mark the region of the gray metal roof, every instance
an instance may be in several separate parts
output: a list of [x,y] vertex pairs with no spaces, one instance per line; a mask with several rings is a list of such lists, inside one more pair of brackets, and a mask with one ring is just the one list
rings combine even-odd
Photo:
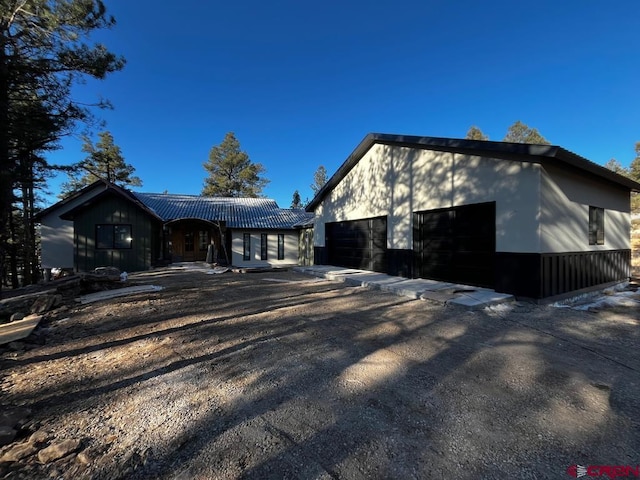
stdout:
[[211,221],[224,221],[229,228],[262,229],[290,229],[302,224],[307,224],[314,216],[302,210],[280,208],[273,199],[261,198],[226,197],[205,197],[193,195],[164,194],[131,192],[136,198],[165,222],[182,219],[201,219]]

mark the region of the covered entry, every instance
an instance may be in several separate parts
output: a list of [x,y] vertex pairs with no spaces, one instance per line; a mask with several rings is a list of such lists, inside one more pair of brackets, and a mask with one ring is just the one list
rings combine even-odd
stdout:
[[367,219],[327,223],[325,228],[328,262],[331,265],[382,272],[386,272],[387,264],[387,220],[385,216]]
[[182,219],[177,221],[168,222],[166,226],[169,230],[169,237],[170,241],[169,246],[170,257],[172,262],[183,262],[206,261],[210,244],[213,249],[213,263],[226,263],[225,251],[226,247],[222,240],[224,229],[215,222],[204,221],[197,219]]
[[494,288],[495,284],[495,202],[489,202],[414,213],[414,224],[413,247],[415,254],[415,272],[417,277],[441,280],[451,282]]

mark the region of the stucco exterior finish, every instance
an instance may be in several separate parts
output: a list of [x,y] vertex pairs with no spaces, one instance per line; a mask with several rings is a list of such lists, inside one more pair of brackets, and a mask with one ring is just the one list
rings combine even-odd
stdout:
[[[233,230],[231,234],[232,236],[232,244],[231,261],[233,266],[240,267],[260,267],[298,264],[298,249],[299,235],[298,231],[292,230],[286,230],[276,231],[272,230],[267,232],[258,230]],[[244,234],[249,232],[251,240],[250,260],[243,260],[244,242]],[[261,234],[267,233],[267,260],[261,260]],[[278,234],[284,234],[284,259],[278,261]]]
[[496,201],[496,250],[507,252],[540,252],[540,164],[503,160],[455,153],[388,145],[374,144],[342,180],[323,200],[316,210],[315,246],[325,246],[325,223],[381,216],[387,216],[388,234],[387,247],[391,249],[412,249],[412,213],[427,210]]
[[[576,252],[626,249],[630,249],[630,199],[628,190],[610,183],[599,181],[593,177],[581,172],[571,172],[545,162],[541,177],[541,253],[566,252]],[[602,207],[605,211],[605,245],[588,245],[589,206]]]

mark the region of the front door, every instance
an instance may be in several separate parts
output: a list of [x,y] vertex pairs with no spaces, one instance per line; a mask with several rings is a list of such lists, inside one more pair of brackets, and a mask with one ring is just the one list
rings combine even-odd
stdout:
[[209,229],[185,225],[176,228],[175,225],[172,231],[172,262],[183,262],[206,261],[207,251],[211,242],[211,234]]

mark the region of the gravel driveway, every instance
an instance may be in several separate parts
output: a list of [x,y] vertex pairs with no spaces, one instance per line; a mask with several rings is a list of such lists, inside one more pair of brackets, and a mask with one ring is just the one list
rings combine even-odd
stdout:
[[[474,311],[352,287],[291,272],[207,275],[202,272],[158,270],[131,276],[130,281],[164,286],[164,290],[59,310],[43,322],[46,344],[1,353],[0,384],[3,408],[26,406],[31,412],[16,442],[0,450],[0,478],[155,478],[166,479],[297,478],[303,479],[416,478],[570,478],[566,469],[572,465],[640,465],[639,309],[623,308],[586,312],[525,304]],[[47,458],[39,451],[66,441],[72,446],[61,459]]]

